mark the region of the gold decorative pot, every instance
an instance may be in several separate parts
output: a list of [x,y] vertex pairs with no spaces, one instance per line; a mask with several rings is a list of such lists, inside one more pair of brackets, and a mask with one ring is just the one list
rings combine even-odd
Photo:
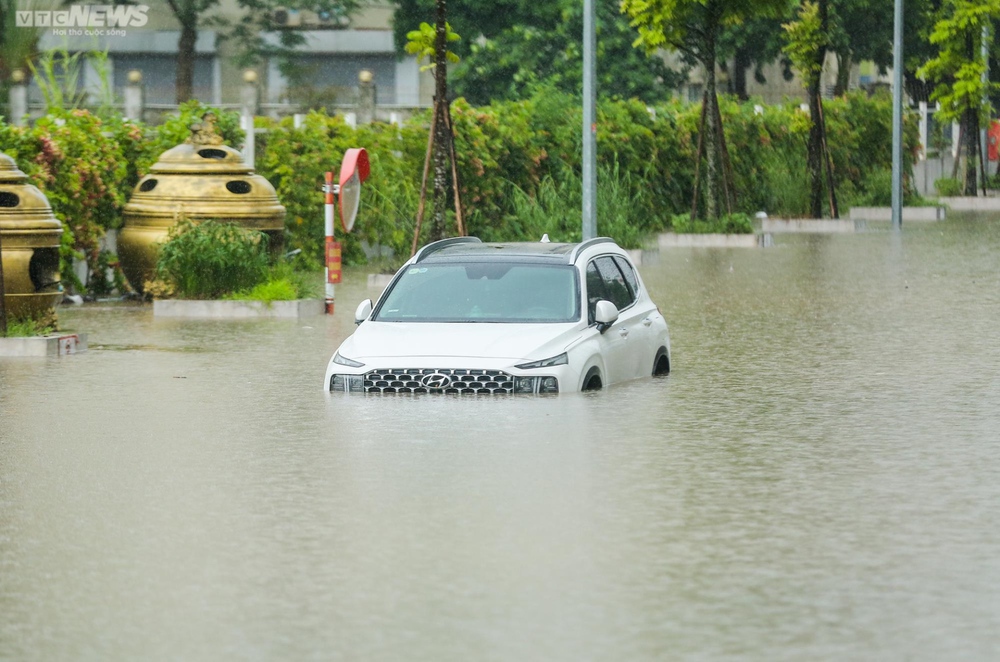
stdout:
[[0,151],[0,256],[4,281],[4,301],[7,315],[12,318],[38,317],[52,312],[63,296],[59,270],[59,250],[63,226],[55,217],[46,197],[37,187],[28,183],[28,178],[17,166],[12,158]]
[[172,227],[181,219],[233,221],[246,228],[263,231],[268,235],[270,248],[276,252],[282,250],[285,209],[279,202],[275,190],[267,179],[254,173],[237,150],[222,144],[222,137],[215,133],[215,116],[208,112],[202,121],[191,127],[192,135],[183,143],[164,152],[148,174],[137,185],[124,209],[124,226],[118,237],[118,254],[123,271],[133,288],[141,292],[145,282],[153,277],[159,244],[166,241]]

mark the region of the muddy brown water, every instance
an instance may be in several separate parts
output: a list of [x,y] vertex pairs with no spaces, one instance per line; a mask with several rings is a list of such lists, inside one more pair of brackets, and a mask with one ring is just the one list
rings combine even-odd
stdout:
[[780,236],[766,249],[674,249],[645,255],[642,275],[671,325],[675,369],[669,378],[641,380],[590,394],[532,398],[332,396],[321,389],[325,363],[352,326],[353,307],[368,295],[364,270],[348,271],[333,319],[213,322],[154,319],[150,308],[99,303],[61,310],[62,326],[89,333],[89,352],[59,359],[0,359],[0,660],[846,660],[992,660],[1000,654],[1000,220],[968,216],[906,226],[900,236],[877,224],[856,235]]

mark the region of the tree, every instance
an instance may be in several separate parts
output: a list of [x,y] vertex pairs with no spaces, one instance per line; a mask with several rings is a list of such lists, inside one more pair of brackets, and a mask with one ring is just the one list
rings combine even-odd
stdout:
[[237,0],[238,7],[243,11],[237,22],[230,22],[219,18],[213,19],[212,23],[225,28],[225,38],[233,41],[237,47],[236,64],[241,67],[255,67],[268,60],[275,60],[282,75],[295,87],[305,84],[304,77],[307,70],[296,59],[297,49],[307,42],[301,30],[280,25],[274,21],[277,7],[289,10],[308,11],[331,20],[326,21],[334,25],[345,20],[358,6],[357,0]]
[[937,82],[930,99],[940,102],[939,120],[946,122],[960,120],[963,139],[966,161],[964,188],[965,195],[974,196],[978,193],[976,168],[977,156],[981,159],[978,146],[981,121],[988,120],[989,105],[987,100],[989,93],[998,89],[997,84],[983,80],[987,65],[982,54],[982,46],[992,22],[1000,18],[1000,0],[949,0],[944,8],[946,15],[936,22],[929,40],[940,48],[939,55],[926,63],[918,72]]
[[[490,38],[475,41],[455,73],[455,91],[473,103],[483,104],[496,99],[520,99],[529,97],[541,83],[577,96],[582,93],[582,56],[583,8],[580,0],[560,0],[561,11],[553,25],[538,21],[515,24]],[[596,19],[596,91],[602,97],[637,98],[650,103],[664,100],[682,80],[682,76],[669,68],[661,57],[647,55],[631,46],[639,34],[610,2],[597,2],[595,7]]]
[[[705,87],[702,111],[702,129],[699,134],[699,144],[705,145],[706,176],[705,214],[709,218],[718,218],[722,195],[731,211],[734,194],[731,187],[731,179],[726,173],[726,155],[723,128],[718,105],[716,71],[720,33],[724,26],[762,16],[780,16],[787,7],[787,0],[622,0],[621,9],[631,17],[631,24],[640,33],[635,45],[642,46],[649,54],[661,49],[677,51],[701,64],[705,71]],[[698,194],[696,177],[695,201]]]
[[[493,39],[514,25],[554,26],[561,18],[560,2],[534,2],[530,0],[494,0],[490,2],[479,0],[448,0],[448,22],[457,33],[465,36],[462,42],[454,45],[455,53],[462,58],[468,56],[475,42],[480,38]],[[394,38],[398,50],[402,52],[410,40],[408,35],[436,11],[436,0],[390,0],[395,7],[393,20]]]
[[186,102],[192,98],[195,59],[195,49],[199,25],[204,18],[205,13],[219,4],[219,0],[165,0],[180,26],[180,33],[178,45],[177,67],[175,81],[175,97],[178,104]]
[[904,32],[903,36],[904,52],[904,88],[911,99],[915,101],[929,101],[933,86],[919,71],[923,64],[938,54],[938,47],[930,42],[930,35],[939,17],[944,0],[907,0],[906,9],[904,13]]
[[[853,63],[871,61],[883,75],[893,62],[894,3],[883,0],[829,0],[829,33],[828,48],[836,55],[838,63],[838,78],[834,95],[846,92]],[[940,8],[941,0],[906,0],[904,15],[904,84],[911,100],[926,101],[930,93],[915,71],[936,53],[928,38],[934,19],[934,13]]]
[[822,217],[823,168],[825,162],[827,175],[830,213],[833,218],[839,218],[829,153],[826,147],[826,135],[822,104],[821,75],[826,56],[829,35],[828,0],[806,1],[800,6],[797,20],[783,25],[787,35],[786,51],[793,64],[805,81],[810,112],[810,129],[807,147],[807,165],[810,181],[810,213],[814,219]]
[[[206,16],[208,12],[219,5],[220,0],[165,0],[181,27],[178,48],[176,80],[176,103],[181,104],[191,99],[193,91],[194,68],[196,56],[195,48],[199,27],[203,25],[213,25],[228,28],[226,37],[234,39],[241,47],[241,54],[238,59],[240,65],[249,66],[269,57],[279,57],[283,73],[291,72],[290,60],[295,48],[305,42],[304,38],[297,30],[277,30],[278,26],[273,22],[274,11],[279,7],[342,16],[357,6],[357,0],[237,0],[237,4],[244,13],[234,25],[222,18]],[[278,40],[276,44],[265,39],[263,35],[271,32],[278,32]]]
[[[725,27],[720,34],[719,47],[720,60],[732,60],[731,66],[726,64],[729,74],[728,92],[735,95],[742,101],[748,100],[747,85],[747,72],[752,67],[755,80],[759,83],[766,83],[762,67],[777,60],[781,55],[783,43],[780,18],[767,16],[755,18]],[[787,80],[792,79],[787,60],[783,60],[783,73]]]
[[37,50],[37,45],[40,34],[40,29],[31,27],[17,27],[16,22],[16,10],[25,8],[16,0],[0,0],[0,82],[7,81],[12,71],[18,69],[26,71],[28,62]]
[[[462,56],[450,81],[455,94],[479,105],[502,99],[513,100],[529,98],[541,84],[573,94],[580,94],[582,85],[582,52],[581,41],[583,14],[581,0],[556,0],[540,4],[522,0],[500,0],[488,3],[477,0],[449,0],[449,23],[466,38],[454,48]],[[681,80],[681,75],[667,67],[661,57],[648,57],[631,46],[638,35],[618,10],[616,0],[600,0],[595,3],[597,42],[597,91],[602,97],[638,98],[650,103],[663,100]],[[433,7],[433,0],[394,0],[397,7],[394,22],[397,45],[402,46],[401,36],[413,29]]]
[[825,48],[836,56],[838,68],[834,95],[838,96],[847,92],[851,67],[855,62],[870,61],[883,73],[892,63],[892,49],[894,22],[894,8],[891,2],[873,2],[869,0],[827,0],[823,10],[826,22],[824,34],[826,38]]
[[446,19],[446,0],[437,0],[435,27],[423,22],[419,29],[410,32],[406,50],[421,57],[432,57],[435,81],[435,93],[432,120],[428,138],[428,143],[412,248],[415,254],[417,248],[424,208],[428,170],[433,155],[434,169],[434,209],[431,226],[431,240],[438,240],[446,237],[447,160],[451,162],[452,185],[455,196],[455,209],[459,235],[465,234],[461,211],[453,133],[447,89],[447,61],[458,62],[458,56],[448,49],[448,44],[461,41],[459,35],[452,31]]

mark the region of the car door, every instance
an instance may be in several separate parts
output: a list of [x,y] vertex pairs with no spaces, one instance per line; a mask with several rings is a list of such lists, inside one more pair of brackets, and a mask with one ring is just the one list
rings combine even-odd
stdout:
[[[597,336],[599,349],[604,365],[605,374],[601,375],[604,385],[617,381],[616,375],[620,375],[625,353],[625,339],[619,334],[614,334],[613,326]],[[596,303],[601,300],[611,301],[611,297],[607,290],[604,280],[594,259],[588,263],[585,274],[588,323],[594,324]]]
[[658,326],[653,322],[659,315],[657,308],[647,296],[643,296],[641,282],[632,263],[622,256],[616,254],[613,258],[622,273],[629,288],[633,302],[630,315],[636,322],[631,326],[629,334],[629,350],[635,361],[635,377],[647,376],[651,374],[656,353],[662,343],[656,332]]
[[634,306],[631,295],[624,277],[610,255],[595,257],[587,266],[588,302],[588,313],[592,321],[596,302],[601,299],[608,300],[618,308],[619,316],[615,323],[600,336],[600,344],[605,365],[605,383],[608,384],[630,379],[635,376],[636,362],[629,338],[636,323],[631,310]]

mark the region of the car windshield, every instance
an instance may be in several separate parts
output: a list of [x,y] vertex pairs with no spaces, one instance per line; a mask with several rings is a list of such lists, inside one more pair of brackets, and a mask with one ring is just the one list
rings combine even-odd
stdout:
[[409,266],[392,287],[376,312],[373,320],[395,322],[483,322],[506,323],[567,323],[579,320],[580,303],[576,268],[569,265],[551,265],[510,262],[470,263],[416,264]]

